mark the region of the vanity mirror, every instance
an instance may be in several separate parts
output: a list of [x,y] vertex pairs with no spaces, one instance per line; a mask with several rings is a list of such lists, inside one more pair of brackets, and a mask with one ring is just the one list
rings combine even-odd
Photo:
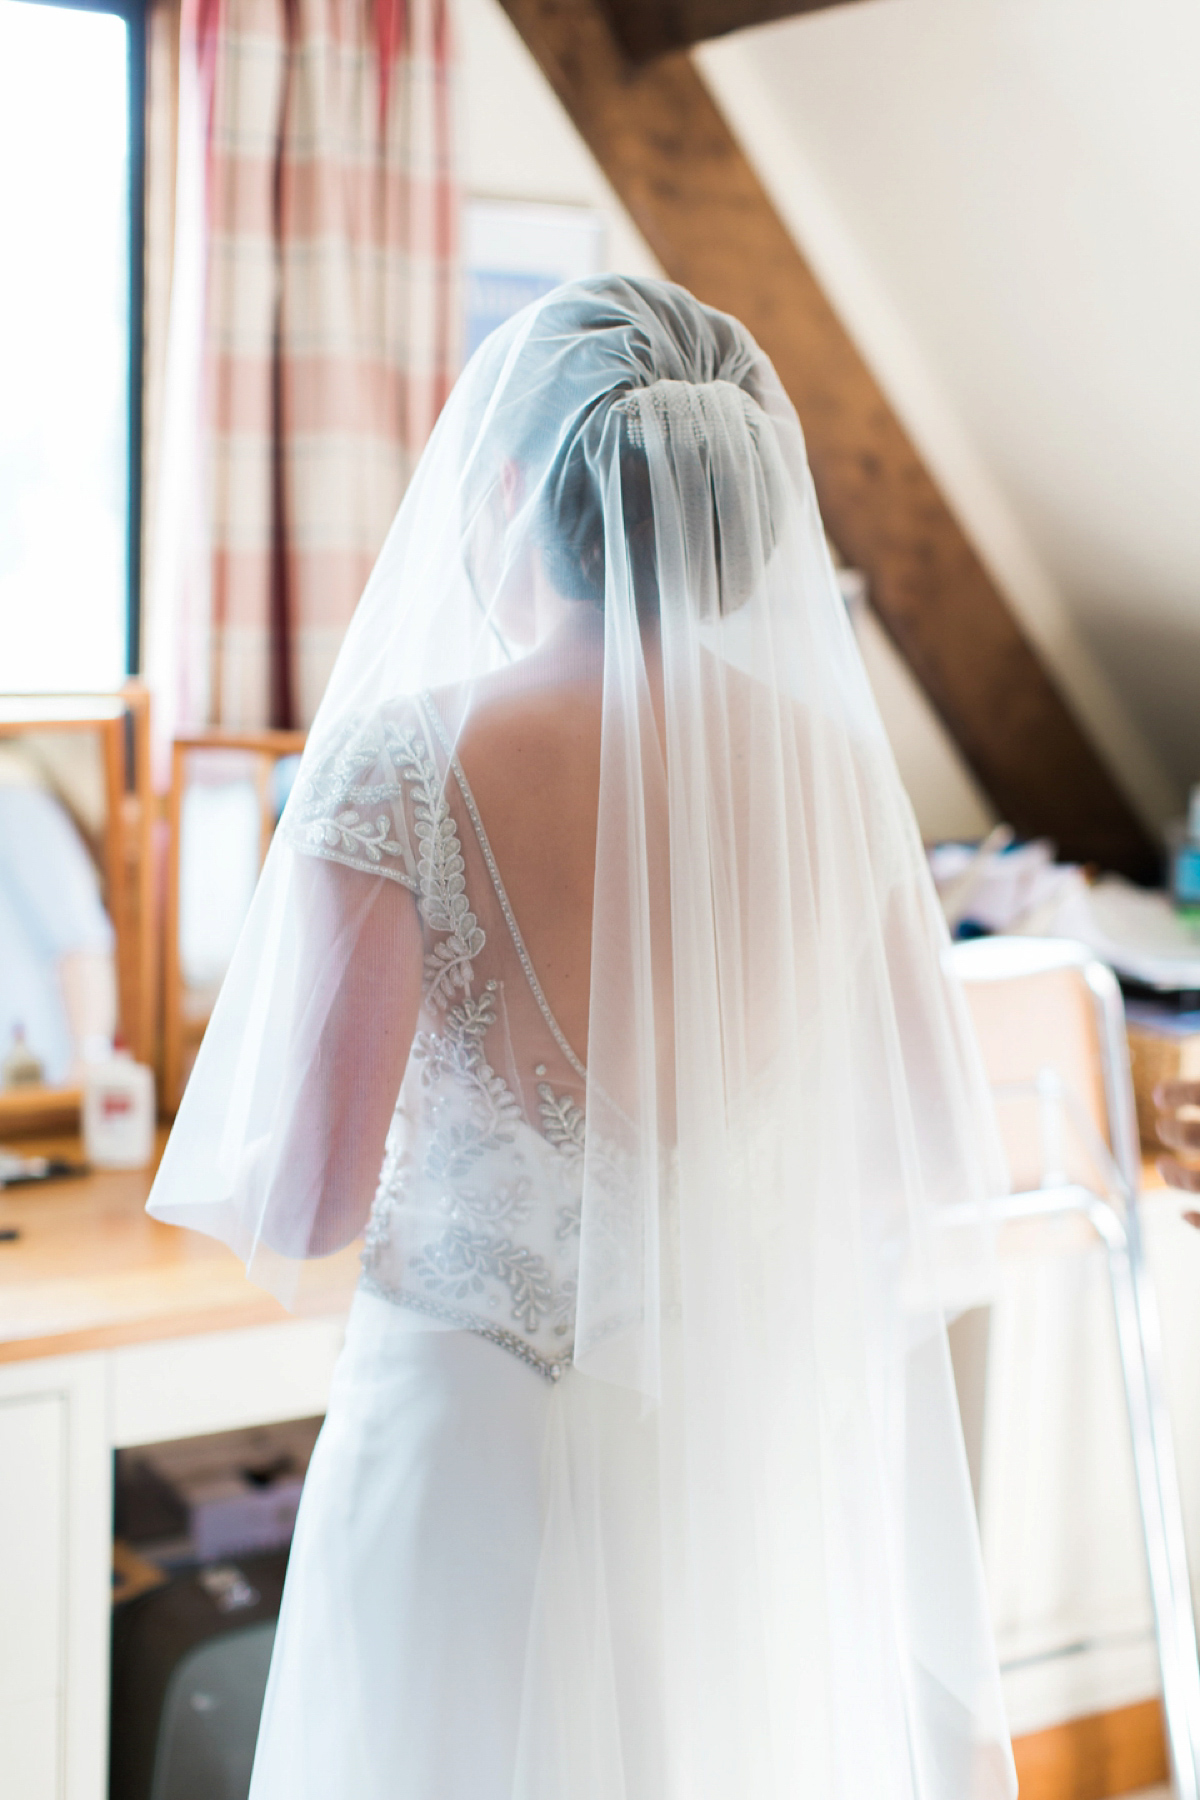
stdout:
[[0,1137],[73,1126],[78,1118],[82,1069],[122,1040],[138,1061],[153,1060],[154,972],[148,695],[133,682],[117,694],[0,695]]
[[305,741],[303,732],[269,731],[240,733],[212,731],[177,739],[173,744],[165,944],[163,1104],[172,1113],[177,1107],[250,902],[259,873],[288,794]]

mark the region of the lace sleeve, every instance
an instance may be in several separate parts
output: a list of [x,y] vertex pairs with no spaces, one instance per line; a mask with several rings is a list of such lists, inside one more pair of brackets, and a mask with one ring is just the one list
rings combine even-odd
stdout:
[[384,877],[419,892],[418,863],[406,814],[404,788],[397,764],[406,737],[398,722],[380,713],[351,721],[321,749],[299,779],[279,826],[286,842],[305,854]]

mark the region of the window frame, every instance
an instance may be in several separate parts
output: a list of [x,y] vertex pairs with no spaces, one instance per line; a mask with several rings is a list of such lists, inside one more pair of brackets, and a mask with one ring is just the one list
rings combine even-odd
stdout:
[[146,13],[150,0],[18,0],[22,4],[33,4],[69,10],[116,15],[126,23],[127,33],[129,321],[127,380],[127,442],[125,649],[124,663],[126,677],[140,674],[142,655],[142,485],[143,463],[145,182],[147,55]]

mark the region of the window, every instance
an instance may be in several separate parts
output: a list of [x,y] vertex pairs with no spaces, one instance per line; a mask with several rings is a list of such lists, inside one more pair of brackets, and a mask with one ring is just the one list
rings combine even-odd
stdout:
[[516,312],[565,281],[599,273],[605,267],[605,227],[602,215],[591,209],[558,204],[541,204],[479,198],[467,201],[464,222],[465,323],[466,353],[471,356],[488,334]]
[[5,273],[0,285],[0,688],[7,690],[95,690],[115,687],[136,664],[139,518],[143,21],[132,0],[101,7],[0,0],[0,235]]

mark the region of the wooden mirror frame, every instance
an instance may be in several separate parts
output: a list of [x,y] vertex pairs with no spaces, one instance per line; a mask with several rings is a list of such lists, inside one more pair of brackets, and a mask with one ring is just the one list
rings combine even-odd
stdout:
[[[303,731],[268,730],[244,732],[212,730],[176,738],[172,744],[164,949],[163,1069],[162,1108],[173,1116],[178,1107],[186,1080],[185,1065],[189,1049],[197,1048],[207,1026],[207,1018],[189,1017],[185,1007],[185,988],[180,960],[180,877],[182,812],[188,757],[198,750],[246,752],[270,759],[274,764],[286,757],[302,753],[307,738]],[[269,846],[274,827],[268,829],[264,818],[260,850],[260,868]]]
[[[153,839],[154,810],[150,773],[150,700],[146,687],[133,681],[114,694],[0,694],[0,742],[18,739],[30,732],[93,732],[101,741],[106,797],[103,867],[104,903],[115,932],[118,1031],[137,1061],[154,1062],[156,1019]],[[0,1137],[77,1127],[82,1096],[78,1086],[38,1086],[0,1090]]]

